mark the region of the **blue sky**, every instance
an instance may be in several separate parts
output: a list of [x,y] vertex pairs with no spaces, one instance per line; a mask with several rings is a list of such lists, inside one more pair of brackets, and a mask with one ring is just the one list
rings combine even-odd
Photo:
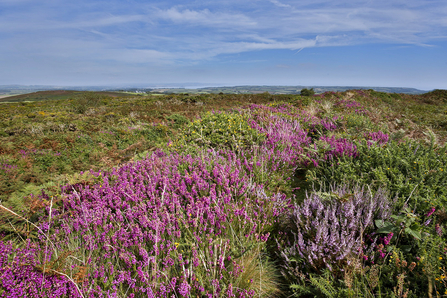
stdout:
[[309,0],[292,1],[288,0],[198,0],[194,1],[92,0],[0,0],[0,84],[71,85],[161,84],[195,82],[210,86],[223,85],[323,85],[411,87],[427,90],[434,89],[447,89],[447,1],[443,0],[357,0],[343,1]]

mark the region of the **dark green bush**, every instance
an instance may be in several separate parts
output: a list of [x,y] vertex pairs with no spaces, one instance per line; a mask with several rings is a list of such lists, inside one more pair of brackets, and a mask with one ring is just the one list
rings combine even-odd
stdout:
[[300,93],[301,96],[312,96],[316,93],[315,92],[313,88],[309,89],[305,88],[301,90]]

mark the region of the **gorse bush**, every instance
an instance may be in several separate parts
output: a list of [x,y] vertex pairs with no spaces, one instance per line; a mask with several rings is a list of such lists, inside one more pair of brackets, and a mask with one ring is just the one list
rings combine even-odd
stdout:
[[447,185],[447,175],[445,167],[447,163],[447,148],[433,145],[426,145],[414,142],[398,143],[392,142],[386,143],[386,136],[378,136],[372,137],[370,133],[365,141],[356,142],[357,156],[343,158],[337,161],[337,166],[333,166],[333,162],[320,163],[320,167],[309,170],[307,174],[308,179],[318,185],[333,183],[345,183],[351,181],[368,184],[374,189],[381,187],[387,187],[392,196],[400,196],[395,209],[400,210],[405,203],[420,214],[426,212],[432,207],[438,208],[446,205],[447,195],[445,185]]
[[187,124],[189,121],[185,116],[178,114],[173,114],[165,118],[169,121],[172,121],[172,125],[174,128],[178,128],[182,127],[182,126]]
[[218,112],[214,113],[207,113],[200,119],[194,121],[187,126],[184,133],[184,139],[179,141],[187,144],[194,143],[200,146],[212,148],[219,148],[226,147],[234,150],[260,143],[264,138],[264,136],[256,130],[250,127],[246,117],[236,112],[232,113],[227,113]]

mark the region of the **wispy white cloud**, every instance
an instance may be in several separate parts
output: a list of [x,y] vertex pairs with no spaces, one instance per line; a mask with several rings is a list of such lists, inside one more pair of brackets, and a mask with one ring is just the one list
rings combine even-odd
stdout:
[[256,22],[252,19],[240,13],[233,13],[235,14],[216,12],[212,12],[207,9],[199,10],[201,11],[187,9],[181,10],[175,7],[165,10],[159,10],[156,15],[158,17],[164,19],[169,20],[176,23],[186,23],[190,25],[199,26],[220,26],[231,27],[246,26],[248,27],[256,25]]
[[292,6],[291,5],[282,3],[276,0],[269,0],[270,2],[279,7],[288,8],[292,8]]
[[35,31],[45,31],[69,29],[75,29],[94,28],[120,25],[125,23],[136,22],[145,20],[145,16],[141,15],[123,15],[119,16],[107,15],[107,16],[95,14],[90,15],[88,19],[84,16],[78,19],[62,20],[53,18],[48,15],[40,15],[36,16],[35,14],[28,12],[20,13],[13,16],[5,16],[0,19],[0,31],[6,32],[11,32],[24,31],[28,32]]

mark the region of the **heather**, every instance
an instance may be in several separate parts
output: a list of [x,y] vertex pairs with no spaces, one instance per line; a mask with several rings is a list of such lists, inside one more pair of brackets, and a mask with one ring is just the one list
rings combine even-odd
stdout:
[[[1,186],[5,191],[0,209],[0,259],[1,265],[0,293],[2,297],[373,297],[431,297],[445,294],[446,223],[445,194],[447,156],[441,126],[424,127],[427,117],[404,113],[408,107],[425,110],[444,107],[442,102],[422,97],[354,90],[306,96],[240,95],[177,95],[128,98],[86,97],[59,101],[16,104],[7,107],[11,115],[1,123],[6,128],[1,149]],[[37,176],[41,181],[26,179]]]
[[[78,264],[90,267],[87,271],[86,280],[94,280],[92,292],[85,294],[108,292],[119,295],[145,292],[151,289],[157,297],[168,297],[179,292],[184,296],[203,294],[226,297],[233,293],[238,296],[259,292],[249,288],[259,287],[260,281],[258,275],[249,284],[238,270],[241,262],[253,253],[261,250],[269,236],[269,231],[279,215],[283,214],[289,203],[283,194],[267,195],[262,187],[253,182],[248,171],[243,171],[241,163],[232,152],[220,154],[208,151],[198,157],[169,155],[159,152],[147,159],[129,164],[102,176],[103,182],[91,188],[80,188],[75,185],[68,186],[63,194],[67,196],[60,211],[55,211],[54,216],[58,216],[58,224],[52,238],[65,251],[82,251],[84,255],[94,255],[89,261],[92,265]],[[267,289],[271,280],[264,282]],[[73,239],[79,239],[80,243],[73,243]]]
[[369,243],[364,237],[374,232],[374,220],[389,220],[391,213],[391,207],[392,203],[387,192],[381,189],[373,195],[364,187],[355,186],[351,187],[345,185],[306,193],[306,199],[300,204],[296,204],[286,221],[282,223],[282,231],[276,239],[282,272],[292,283],[298,281],[304,273],[321,273],[326,267],[334,277],[339,276],[344,270],[345,266],[354,260],[368,260],[372,257],[369,256],[376,246],[377,239]]

